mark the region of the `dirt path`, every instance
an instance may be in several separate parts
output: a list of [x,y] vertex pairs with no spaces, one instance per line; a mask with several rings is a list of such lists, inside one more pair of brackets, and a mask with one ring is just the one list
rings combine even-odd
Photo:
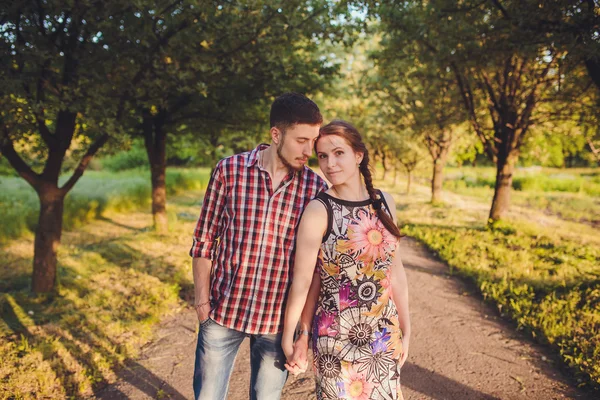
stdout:
[[[424,248],[411,239],[407,238],[402,241],[401,253],[408,275],[413,330],[409,359],[402,372],[405,399],[591,399],[597,397],[572,388],[555,366],[547,351],[533,344],[506,322],[499,319],[495,310],[485,304],[463,283],[447,275],[447,267],[433,258]],[[143,349],[140,359],[131,362],[120,374],[120,381],[101,390],[96,397],[102,399],[192,399],[191,383],[193,370],[196,335],[196,323],[193,310],[189,309],[164,321],[157,330],[156,340]],[[245,341],[238,355],[230,386],[228,399],[239,400],[248,398],[249,366],[248,341]],[[285,387],[282,400],[314,399],[314,385],[310,373],[297,378],[291,377]]]

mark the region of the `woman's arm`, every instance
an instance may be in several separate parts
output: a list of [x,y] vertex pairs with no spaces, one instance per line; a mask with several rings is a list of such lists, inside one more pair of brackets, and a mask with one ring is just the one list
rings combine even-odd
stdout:
[[[397,247],[392,265],[391,272],[392,298],[398,311],[400,328],[403,334],[402,343],[403,353],[399,361],[400,367],[404,364],[407,358],[411,332],[411,328],[409,312],[409,306],[408,287],[406,275],[404,267],[400,257],[398,247]],[[393,217],[395,223],[397,223],[396,209],[394,201],[390,194],[384,193],[385,198]]]
[[313,288],[311,292],[310,300],[307,308],[307,298],[313,282],[314,271],[322,238],[327,228],[327,212],[324,205],[319,200],[312,200],[305,209],[300,222],[296,239],[295,259],[291,286],[287,300],[282,341],[282,346],[288,362],[292,367],[296,364],[293,360],[294,348],[294,333],[302,315],[302,329],[309,329],[316,303],[315,295],[318,296],[319,287]]

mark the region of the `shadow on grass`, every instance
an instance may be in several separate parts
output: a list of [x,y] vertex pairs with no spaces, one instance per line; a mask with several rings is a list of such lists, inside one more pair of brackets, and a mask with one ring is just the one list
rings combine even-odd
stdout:
[[[135,335],[135,332],[111,333],[106,329],[112,320],[122,320],[126,331],[129,321],[139,326],[155,321],[157,316],[152,311],[138,312],[127,304],[127,297],[123,297],[123,308],[101,310],[102,315],[87,315],[91,311],[79,302],[75,303],[65,296],[55,296],[46,300],[32,295],[27,290],[30,278],[29,274],[18,274],[2,282],[0,288],[6,289],[6,293],[0,293],[0,344],[13,342],[18,345],[12,349],[22,348],[26,350],[14,350],[9,358],[3,358],[9,369],[9,375],[30,373],[33,385],[41,385],[32,371],[20,369],[22,358],[27,356],[30,364],[40,353],[46,368],[51,369],[56,380],[56,387],[48,389],[51,397],[65,391],[68,397],[79,396],[92,390],[96,392],[104,385],[113,373],[120,375],[124,366],[124,379],[131,375],[134,381],[129,382],[151,397],[167,395],[177,399],[185,398],[174,388],[170,387],[142,366],[131,361],[121,362],[133,356],[125,344],[133,341],[126,336]],[[129,240],[143,230],[116,223],[120,227],[127,227],[132,233],[120,237],[90,236],[92,244],[79,244],[74,254],[82,255],[96,253],[102,258],[97,267],[101,269],[104,262],[112,268],[117,267],[132,269],[149,276],[154,276],[168,285],[179,284],[181,298],[189,302],[193,297],[193,285],[176,265],[158,259],[151,249],[142,252],[123,242]],[[59,278],[61,286],[77,298],[84,299],[94,291],[108,291],[109,296],[123,296],[118,292],[112,293],[111,280],[99,287],[90,284],[85,274],[70,266],[59,265]],[[127,398],[125,394],[112,391],[112,398]],[[41,370],[38,374],[45,379],[51,375]],[[89,269],[93,275],[94,266]],[[126,286],[128,282],[118,282]]]
[[[111,365],[109,369],[113,371],[120,370],[118,376],[154,399],[158,395],[167,395],[174,399],[186,399],[183,395],[139,364],[133,361],[127,361],[123,364],[118,363],[118,353],[124,358],[131,356],[123,346],[110,338],[92,321],[83,313],[77,315],[78,322],[67,328],[56,325],[48,325],[37,328],[35,334],[22,322],[24,310],[28,309],[27,298],[21,298],[21,305],[11,296],[12,301],[3,301],[1,320],[13,333],[9,336],[5,335],[5,339],[18,341],[21,336],[27,340],[28,347],[40,351],[45,360],[50,360],[50,365],[61,386],[68,395],[76,394],[82,383],[81,374],[73,373],[73,368],[82,368],[86,371],[84,375],[96,382],[93,389],[94,393],[105,393],[99,397],[108,399],[117,398],[128,399],[125,394],[114,388],[103,390],[106,384],[103,368],[99,363],[99,358]],[[54,303],[59,302],[62,308],[70,308],[73,304],[64,298],[56,297]]]
[[124,224],[118,222],[113,219],[109,218],[105,216],[98,216],[97,220],[106,222],[118,227],[127,229],[133,232],[145,232],[150,228],[146,227],[142,228],[134,227]]

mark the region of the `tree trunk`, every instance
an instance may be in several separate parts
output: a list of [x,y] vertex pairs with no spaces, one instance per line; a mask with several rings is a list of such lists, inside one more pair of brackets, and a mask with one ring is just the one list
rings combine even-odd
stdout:
[[382,180],[385,180],[387,175],[388,169],[386,161],[386,153],[382,151],[381,158],[383,170],[383,173]]
[[410,194],[411,183],[412,179],[411,171],[408,171],[407,174],[408,174],[407,179],[407,191],[406,189],[407,194]]
[[399,168],[395,167],[394,168],[393,185],[391,186],[395,187],[397,182],[398,169]]
[[147,116],[144,117],[144,139],[150,165],[151,174],[152,196],[152,209],[154,228],[156,232],[163,234],[168,231],[168,220],[166,208],[166,134],[163,129],[163,123],[161,118]]
[[36,293],[44,293],[54,291],[57,275],[57,253],[61,238],[62,228],[62,222],[64,206],[64,195],[57,187],[47,186],[38,190],[38,196],[40,200],[40,211],[34,244],[34,255],[32,285],[32,291]]
[[449,151],[450,141],[449,139],[444,139],[441,143],[445,144],[438,147],[437,157],[433,161],[433,175],[431,183],[432,187],[432,192],[431,203],[441,202],[443,183],[443,171],[445,167]]
[[494,196],[489,216],[489,220],[496,221],[501,219],[505,212],[509,209],[510,205],[512,185],[514,166],[514,160],[513,162],[510,157],[505,160],[498,160],[497,171]]

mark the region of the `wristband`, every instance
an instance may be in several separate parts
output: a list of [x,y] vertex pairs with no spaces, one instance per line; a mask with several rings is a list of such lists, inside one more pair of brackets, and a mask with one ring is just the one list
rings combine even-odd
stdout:
[[202,303],[200,303],[196,305],[195,306],[196,311],[198,308],[208,304],[210,304],[210,300]]

